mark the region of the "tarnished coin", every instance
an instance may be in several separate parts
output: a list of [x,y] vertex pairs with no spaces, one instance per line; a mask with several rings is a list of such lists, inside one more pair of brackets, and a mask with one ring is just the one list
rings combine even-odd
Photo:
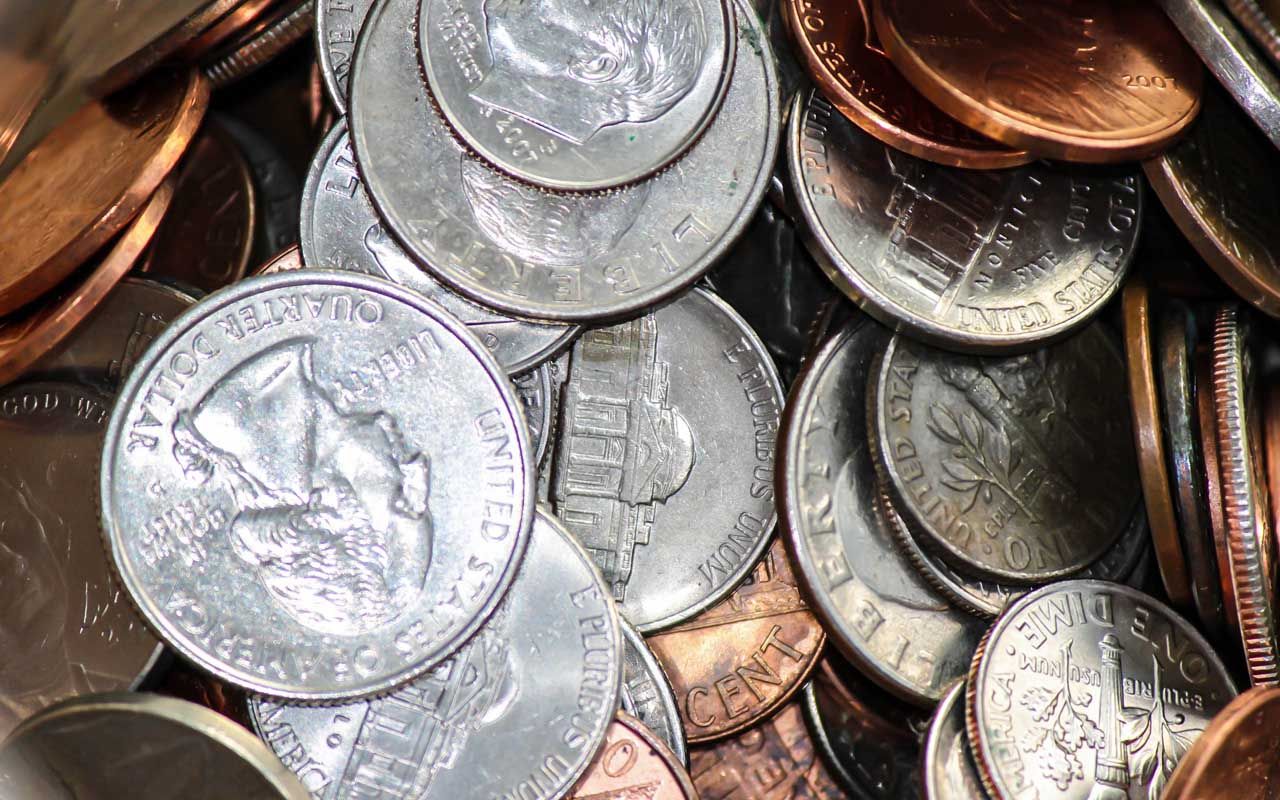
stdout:
[[890,148],[854,126],[813,90],[799,93],[793,102],[787,137],[787,157],[803,230],[815,258],[836,284],[867,311],[886,324],[916,338],[952,349],[979,352],[1020,351],[1067,334],[1095,314],[1117,290],[1133,258],[1143,204],[1139,177],[1129,169],[1101,171],[1039,162],[1011,170],[965,170],[932,164]]
[[649,643],[671,677],[691,744],[718,739],[754,725],[776,711],[804,684],[819,658],[826,636],[802,595],[780,538],[773,544],[748,577],[726,599],[679,626],[650,638]]
[[385,281],[354,274],[314,271],[255,278],[223,291],[180,317],[149,347],[120,394],[104,446],[100,492],[104,529],[116,567],[145,618],[175,650],[223,680],[263,693],[307,699],[343,699],[389,689],[443,661],[483,623],[504,594],[523,552],[533,508],[533,466],[529,435],[508,380],[480,343],[441,307]]
[[604,743],[587,771],[567,795],[569,800],[698,800],[698,794],[683,763],[658,736],[641,721],[628,714],[620,713],[608,729]]
[[[732,0],[633,0],[600,4],[560,0],[494,3],[487,0],[422,0],[416,27],[422,68],[434,101],[466,146],[503,172],[544,187],[567,190],[609,189],[643,179],[681,157],[712,123],[731,79],[738,32]],[[747,41],[754,48],[764,44],[764,38]]]
[[727,304],[706,290],[694,289],[680,298],[630,322],[586,332],[571,352],[552,464],[551,503],[569,530],[582,541],[603,573],[625,618],[646,634],[686,621],[724,597],[751,569],[767,545],[776,521],[772,466],[784,391],[770,357],[757,336]]
[[340,114],[345,114],[350,71],[357,39],[369,10],[373,4],[373,0],[318,0],[315,9],[315,28],[316,60],[329,98]]
[[388,800],[425,800],[482,797],[504,798],[563,797],[596,755],[617,710],[622,672],[622,646],[616,612],[605,585],[586,555],[554,518],[540,511],[535,515],[528,553],[506,599],[486,625],[452,657],[427,674],[381,698],[338,706],[283,704],[257,695],[249,701],[255,729],[319,800],[372,797]]
[[218,114],[216,120],[233,138],[249,162],[254,177],[259,204],[257,253],[276,254],[299,241],[299,211],[302,194],[302,182],[273,142],[262,133],[230,115]]
[[534,368],[565,347],[578,335],[580,329],[574,325],[515,320],[471,303],[444,287],[405,253],[379,219],[364,188],[349,141],[345,120],[332,128],[317,153],[303,191],[300,237],[304,262],[311,267],[355,271],[386,278],[441,304],[445,309],[467,325],[511,375]]
[[1186,621],[1160,602],[1129,587],[1099,581],[1066,581],[1047,586],[1023,598],[995,623],[975,657],[969,680],[966,717],[969,739],[985,787],[993,798],[1039,797],[1043,800],[1146,796],[1156,797],[1182,756],[1217,713],[1237,694],[1232,680],[1210,644]]
[[1230,551],[1221,486],[1221,476],[1216,432],[1217,422],[1213,383],[1212,346],[1203,345],[1197,349],[1195,360],[1195,374],[1200,450],[1204,457],[1207,507],[1223,602],[1224,615],[1229,630],[1239,634],[1236,594],[1231,566]]
[[[779,130],[777,79],[772,55],[755,14],[744,10],[737,15],[741,48],[735,60],[731,85],[715,122],[677,166],[652,179],[608,194],[559,194],[540,191],[503,176],[466,152],[433,108],[420,76],[413,25],[416,0],[389,0],[375,6],[360,37],[352,75],[351,136],[367,188],[385,223],[413,257],[461,294],[487,306],[520,316],[575,321],[634,315],[695,282],[730,247],[761,203],[775,160]],[[675,8],[677,4],[638,1],[593,6],[584,18],[650,7]],[[503,5],[503,16],[531,20],[546,6],[568,6],[562,1]]]
[[688,765],[687,741],[684,727],[672,686],[665,671],[640,633],[626,621],[620,619],[623,636],[623,666],[622,709],[637,718],[666,744],[681,765]]
[[148,694],[121,693],[98,695],[66,701],[29,720],[11,735],[0,750],[0,797],[100,800],[131,797],[152,800],[184,800],[235,796],[247,800],[307,800],[310,796],[295,776],[259,741],[245,729],[213,711],[185,701]]
[[890,58],[922,94],[961,122],[1011,146],[1025,148],[1045,157],[1072,161],[1115,162],[1145,157],[1160,151],[1192,121],[1198,111],[1203,74],[1200,62],[1168,21],[1151,2],[1084,0],[1069,4],[981,3],[947,0],[924,6],[917,0],[883,0],[875,4],[875,27]]
[[691,772],[695,786],[703,800],[728,799],[743,800],[847,800],[847,794],[834,779],[817,753],[805,725],[800,703],[794,702],[785,706],[768,721],[712,745],[694,748],[691,752]]
[[870,724],[848,712],[853,707],[843,704],[841,698],[831,693],[830,685],[816,680],[805,686],[801,700],[813,742],[832,773],[851,795],[859,800],[918,800],[922,795],[918,742],[912,737],[885,737],[876,724]]
[[965,720],[965,682],[957,682],[939,704],[924,743],[923,762],[924,795],[927,800],[985,800],[986,794],[972,756],[967,739]]
[[964,675],[985,624],[951,604],[927,584],[897,546],[876,506],[877,481],[868,442],[867,409],[868,378],[874,358],[883,353],[891,334],[861,315],[838,329],[810,359],[792,390],[779,449],[783,518],[797,572],[817,615],[825,623],[830,640],[842,654],[887,690],[913,703],[929,707],[939,699],[951,683]]
[[1161,795],[1164,800],[1238,800],[1242,798],[1272,800],[1280,789],[1280,770],[1275,759],[1275,731],[1280,728],[1280,689],[1258,687],[1241,694],[1217,714],[1209,725],[1185,753]]
[[0,273],[0,315],[8,314],[45,294],[90,258],[134,220],[185,151],[196,132],[208,102],[209,88],[197,74],[162,75],[108,101],[89,103],[44,138],[0,184],[0,223],[5,258]]
[[923,543],[962,571],[1015,584],[1034,584],[1078,572],[1113,548],[1131,520],[1140,495],[1120,352],[1099,322],[1069,338],[1026,355],[1002,358],[962,356],[929,347],[896,335],[882,358],[870,410],[879,457],[898,507]]

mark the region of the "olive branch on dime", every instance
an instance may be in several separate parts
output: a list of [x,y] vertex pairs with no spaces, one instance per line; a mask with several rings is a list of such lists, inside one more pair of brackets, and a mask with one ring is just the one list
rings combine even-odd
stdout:
[[965,512],[971,511],[980,496],[990,504],[994,488],[1007,496],[1034,524],[1040,520],[1022,501],[1015,492],[1012,475],[1019,463],[1019,458],[1013,450],[1007,434],[999,429],[994,437],[995,455],[988,453],[985,427],[972,410],[965,411],[958,420],[952,412],[940,403],[936,402],[931,405],[927,427],[936,437],[953,447],[953,458],[943,459],[942,466],[948,477],[941,481],[944,486],[969,496]]

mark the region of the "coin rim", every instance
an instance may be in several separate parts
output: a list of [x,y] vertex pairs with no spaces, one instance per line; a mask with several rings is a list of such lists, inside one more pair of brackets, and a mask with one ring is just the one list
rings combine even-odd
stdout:
[[1218,774],[1204,776],[1204,770],[1211,765],[1217,749],[1212,749],[1211,736],[1220,740],[1228,738],[1233,729],[1242,724],[1263,705],[1280,702],[1280,689],[1259,687],[1240,694],[1216,714],[1208,726],[1202,731],[1180,760],[1164,789],[1161,800],[1196,800],[1197,794],[1189,793],[1188,786],[1194,787],[1200,782],[1218,780]]
[[[921,750],[923,769],[923,784],[927,800],[937,800],[944,795],[939,788],[942,777],[938,772],[944,768],[940,765],[942,741],[941,727],[948,716],[958,713],[962,740],[963,756],[970,769],[971,777],[980,791],[984,790],[984,783],[975,762],[972,748],[969,743],[965,718],[966,696],[966,678],[957,681],[939,702],[933,718],[926,732]],[[972,800],[986,800],[986,798],[972,798]]]
[[636,651],[646,673],[653,677],[658,686],[660,699],[663,709],[663,715],[670,726],[675,740],[668,746],[679,762],[687,768],[689,762],[687,745],[692,742],[687,737],[685,729],[673,688],[665,669],[640,632],[619,614],[619,626],[622,632],[624,653],[622,658],[625,684],[625,650],[629,648]]
[[1234,585],[1230,567],[1229,546],[1227,541],[1216,434],[1216,414],[1212,388],[1212,349],[1205,343],[1197,348],[1194,361],[1199,427],[1199,442],[1205,465],[1207,507],[1209,515],[1209,532],[1218,567],[1218,580],[1224,603],[1224,615],[1228,634],[1240,636]]

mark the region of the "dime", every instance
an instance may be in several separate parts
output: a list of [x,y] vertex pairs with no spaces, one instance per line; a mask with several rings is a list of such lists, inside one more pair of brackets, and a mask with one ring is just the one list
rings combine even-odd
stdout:
[[[622,3],[586,4],[564,0],[493,4],[484,0],[422,0],[416,28],[421,64],[435,104],[468,148],[505,173],[544,187],[567,190],[605,190],[641,180],[675,161],[706,131],[719,108],[731,78],[738,34],[732,0],[632,0]],[[765,39],[748,40],[750,47],[762,47]]]
[[875,426],[872,436],[895,501],[924,545],[962,571],[1015,584],[1035,584],[1081,571],[1113,547],[1130,522],[1140,494],[1124,385],[1124,363],[1108,332],[1098,322],[1067,339],[1023,356],[1000,358],[956,355],[895,335],[882,358],[869,411]]
[[[464,296],[508,313],[549,320],[582,321],[633,315],[674,294],[698,279],[733,243],[760,204],[775,160],[779,128],[777,82],[773,59],[755,14],[743,10],[738,16],[741,50],[734,62],[732,83],[715,122],[677,166],[652,179],[605,195],[549,194],[508,179],[466,153],[434,110],[420,78],[412,26],[417,4],[414,0],[392,0],[377,5],[364,27],[352,73],[351,135],[368,191],[386,224],[415,259]],[[520,5],[526,15],[546,3]],[[647,1],[612,6],[645,7]]]
[[148,694],[121,693],[96,695],[63,702],[28,720],[9,737],[0,753],[0,795],[15,798],[53,798],[76,797],[111,798],[144,797],[150,800],[180,800],[210,796],[213,787],[234,787],[234,796],[246,800],[309,800],[309,794],[290,771],[253,735],[216,712],[185,701]]
[[315,17],[314,0],[295,1],[278,5],[272,15],[260,21],[225,50],[207,59],[204,71],[214,88],[223,88],[252,74],[286,50],[311,30]]
[[100,492],[105,534],[117,569],[144,616],[170,646],[220,679],[263,693],[306,699],[341,699],[387,690],[443,661],[483,623],[504,594],[523,552],[533,508],[533,464],[528,432],[509,383],[479,342],[441,308],[388,282],[354,274],[313,271],[254,278],[223,291],[181,316],[149,347],[120,394],[105,441]]
[[669,749],[661,738],[641,721],[625,713],[620,713],[607,730],[605,741],[589,768],[566,797],[570,800],[698,800],[698,794],[680,759]]
[[1275,20],[1258,0],[1225,0],[1224,4],[1227,9],[1274,64],[1280,65],[1280,32],[1276,27]]
[[799,93],[793,101],[787,139],[788,161],[803,230],[815,258],[840,289],[884,323],[921,340],[952,349],[979,352],[1022,350],[1066,335],[1096,313],[1117,290],[1133,257],[1143,203],[1138,175],[1128,170],[1102,172],[1039,162],[1012,170],[976,171],[939,166],[896,151],[859,130],[814,91]]
[[321,76],[329,98],[340,114],[345,114],[350,71],[356,42],[373,0],[317,0],[315,8],[315,33],[316,56]]
[[634,716],[663,741],[681,765],[687,765],[688,759],[685,730],[671,684],[665,671],[640,633],[624,620],[620,620],[623,636],[623,668],[622,707],[625,712]]
[[851,661],[885,689],[913,703],[930,707],[953,681],[963,676],[985,625],[949,603],[926,583],[896,546],[874,502],[877,488],[867,431],[867,378],[876,355],[883,353],[891,334],[862,316],[838,328],[808,362],[791,393],[779,449],[783,517],[794,564],[815,613],[825,623],[830,640]]
[[1236,694],[1231,678],[1214,651],[1195,628],[1162,603],[1128,587],[1097,581],[1066,581],[1047,586],[1023,598],[995,623],[975,656],[969,680],[966,717],[970,743],[985,787],[992,798],[1083,798],[1156,796],[1183,754],[1212,719]]
[[1165,800],[1236,800],[1240,798],[1273,798],[1280,780],[1274,757],[1274,734],[1280,723],[1280,689],[1258,687],[1241,694],[1214,717],[1211,723],[1185,753],[1161,795]]
[[727,304],[706,290],[694,289],[672,302],[630,322],[586,332],[571,351],[552,463],[551,503],[566,526],[584,544],[603,573],[624,617],[645,634],[685,621],[725,597],[752,568],[767,545],[776,521],[773,487],[773,457],[784,393],[772,361],[757,336]]
[[965,682],[957,682],[939,704],[924,743],[924,792],[926,800],[981,800],[986,797],[978,771],[973,762],[967,739],[965,723]]
[[873,800],[905,800],[922,797],[919,748],[914,738],[884,737],[879,728],[849,713],[851,707],[843,705],[840,698],[830,693],[827,686],[815,681],[806,685],[802,694],[802,702],[813,741],[832,773],[854,798]]
[[1236,304],[1218,307],[1213,324],[1213,384],[1218,462],[1231,569],[1240,630],[1250,679],[1253,685],[1275,685],[1280,682],[1280,673],[1274,591],[1276,576],[1275,532],[1271,522],[1265,459],[1262,449],[1262,425],[1253,359],[1249,346],[1248,326]]
[[1200,449],[1205,461],[1206,494],[1208,514],[1223,601],[1224,615],[1229,629],[1239,633],[1236,596],[1230,561],[1230,548],[1228,540],[1221,486],[1221,477],[1216,434],[1217,423],[1213,387],[1212,347],[1202,346],[1197,350],[1195,362],[1195,376]]
[[537,512],[526,558],[503,604],[486,625],[452,657],[427,674],[381,698],[334,707],[280,702],[256,695],[249,702],[255,730],[321,800],[374,796],[393,800],[562,797],[593,760],[615,715],[622,675],[622,646],[615,607],[588,556],[552,516]]
[[321,145],[304,186],[300,235],[304,262],[312,267],[360,272],[385,278],[415,291],[436,302],[467,325],[511,375],[537,367],[576,338],[580,331],[579,326],[515,320],[471,303],[444,287],[405,253],[379,219],[362,184],[348,136],[345,120],[334,126]]
[[874,31],[870,2],[847,3],[834,0],[778,0],[783,7],[787,27],[807,69],[824,95],[852,122],[885,144],[922,159],[949,166],[979,169],[997,169],[1025,164],[1034,159],[1030,153],[1003,145],[955,121],[919,93],[889,60]]
[[197,74],[163,75],[108,101],[90,102],[47,136],[0,183],[0,230],[8,231],[3,268],[0,272],[0,315],[8,314],[47,293],[133,221],[172,169],[195,134],[208,102],[208,87]]
[[803,598],[781,541],[776,540],[748,577],[726,599],[677,627],[650,638],[649,643],[671,677],[691,744],[711,741],[753,726],[776,711],[806,682],[822,650],[826,635]]
[[1090,0],[1069,4],[973,4],[959,0],[931,3],[926,14],[918,0],[885,0],[875,4],[875,27],[890,58],[920,92],[956,119],[1010,146],[1025,148],[1042,156],[1070,161],[1113,162],[1141,158],[1159,152],[1193,120],[1198,110],[1203,76],[1199,61],[1166,18],[1151,3]]

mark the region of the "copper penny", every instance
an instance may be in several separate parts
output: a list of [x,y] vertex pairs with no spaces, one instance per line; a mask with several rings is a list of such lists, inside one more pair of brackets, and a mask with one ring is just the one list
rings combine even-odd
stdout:
[[1206,475],[1206,494],[1211,536],[1219,573],[1219,582],[1223,596],[1223,609],[1228,628],[1238,634],[1239,628],[1235,590],[1231,574],[1229,549],[1221,488],[1220,469],[1216,436],[1216,413],[1214,405],[1212,378],[1212,354],[1207,346],[1198,347],[1195,359],[1197,412],[1201,445]]
[[202,3],[187,3],[199,6],[167,30],[109,68],[91,84],[91,89],[95,96],[104,96],[128,86],[138,80],[157,65],[165,61],[236,7],[242,0],[207,0]]
[[805,67],[826,98],[854,123],[887,145],[923,159],[948,166],[993,169],[1022,165],[1034,159],[1024,150],[1013,149],[960,124],[926,99],[907,81],[889,59],[880,44],[871,21],[871,0],[782,0],[784,19]]
[[243,690],[225,683],[201,671],[182,659],[174,659],[173,665],[155,690],[159,694],[189,701],[210,709],[252,730],[252,722],[248,710],[248,696]]
[[300,246],[295,243],[281,251],[253,271],[253,275],[267,275],[294,270],[303,269],[305,266],[302,260]]
[[1072,161],[1117,162],[1158,154],[1193,120],[1199,108],[1203,74],[1201,62],[1155,3],[1138,0],[1077,0],[1073,2],[1032,3],[1015,0],[932,0],[881,0],[875,4],[875,28],[893,62],[925,97],[965,124],[1012,147],[1024,148],[1041,156]]
[[929,726],[930,714],[920,709],[905,705],[882,689],[845,660],[834,653],[828,653],[820,661],[811,681],[825,700],[824,713],[829,711],[837,721],[851,720],[873,732],[877,738],[901,745],[916,745]]
[[1160,797],[1164,800],[1276,800],[1280,797],[1280,761],[1275,758],[1275,736],[1280,727],[1280,689],[1258,687],[1239,695],[1216,715],[1209,725],[1186,751]]
[[605,740],[587,770],[570,792],[566,800],[698,800],[698,795],[687,772],[669,748],[639,720],[624,712],[619,712],[606,731]]
[[0,250],[6,255],[0,267],[0,315],[9,314],[52,289],[130,223],[178,161],[195,134],[208,102],[208,85],[194,72],[182,76],[162,75],[110,100],[89,103],[48,135],[0,184]]
[[818,756],[805,724],[800,704],[794,702],[788,704],[775,716],[763,724],[709,746],[691,748],[690,757],[692,778],[702,800],[845,800],[848,796],[836,782]]
[[1155,374],[1149,289],[1142,280],[1132,280],[1125,288],[1122,297],[1126,357],[1135,442],[1138,453],[1139,476],[1162,581],[1172,603],[1179,608],[1192,608],[1192,599],[1188,573],[1175,512],[1163,437],[1158,387]]
[[784,704],[807,679],[825,643],[825,633],[803,598],[781,540],[777,538],[750,575],[730,596],[682,625],[646,639],[671,681],[689,741],[694,744],[722,738],[755,724]]
[[188,62],[196,62],[220,46],[251,28],[271,10],[278,0],[241,0],[233,8],[183,45],[175,54],[176,59]]
[[1263,452],[1266,474],[1266,482],[1270,499],[1270,520],[1273,531],[1280,531],[1280,489],[1280,380],[1274,375],[1269,375],[1263,388],[1263,404],[1262,415],[1264,446]]
[[52,297],[0,322],[0,386],[12,381],[72,332],[76,327],[109,293],[137,261],[154,234],[171,201],[173,194],[172,180],[161,185],[131,225],[98,261],[73,278]]

